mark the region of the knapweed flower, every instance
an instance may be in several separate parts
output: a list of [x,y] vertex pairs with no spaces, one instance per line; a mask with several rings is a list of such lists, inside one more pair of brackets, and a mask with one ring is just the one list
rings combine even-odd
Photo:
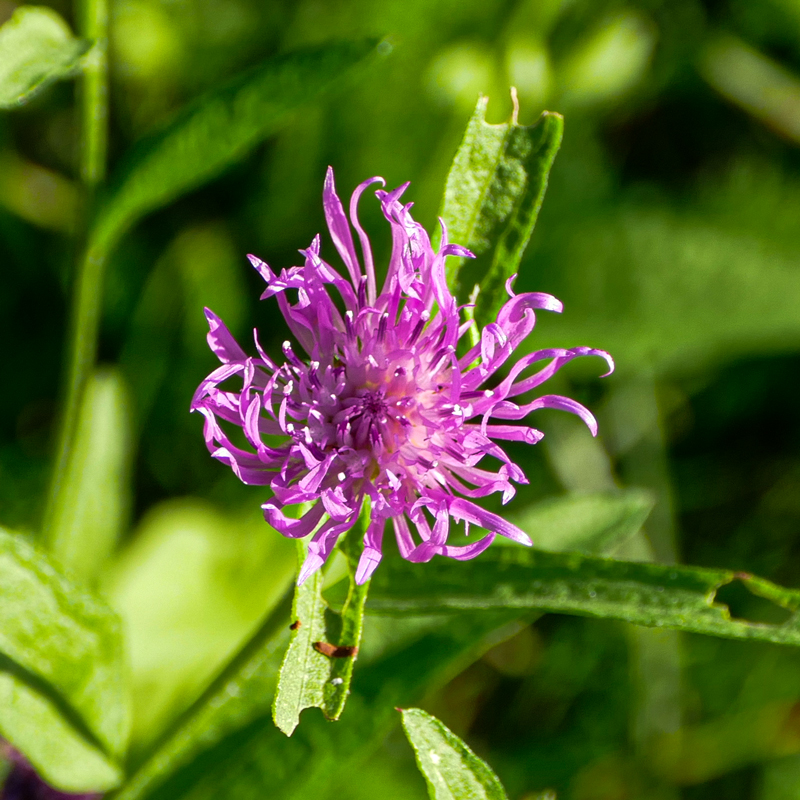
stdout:
[[[262,505],[266,520],[286,537],[313,535],[299,577],[300,584],[326,561],[339,537],[355,525],[366,497],[370,515],[355,579],[363,584],[381,561],[384,530],[390,519],[401,555],[412,562],[426,562],[436,555],[469,560],[484,551],[498,534],[528,546],[532,542],[522,530],[471,501],[499,491],[507,503],[527,477],[496,441],[539,442],[543,433],[518,422],[538,408],[557,408],[577,414],[596,434],[596,420],[584,406],[564,396],[548,395],[522,400],[574,357],[595,354],[614,364],[606,352],[585,347],[539,350],[518,359],[503,377],[488,384],[534,327],[536,310],[562,311],[561,302],[546,293],[515,294],[507,283],[509,298],[472,348],[457,348],[475,322],[461,320],[459,308],[444,279],[447,256],[472,257],[464,247],[447,242],[445,227],[438,253],[401,198],[408,184],[389,192],[375,191],[392,232],[392,252],[382,289],[379,293],[370,242],[357,217],[360,195],[381,177],[360,183],[351,197],[348,222],[329,168],[322,196],[330,236],[346,270],[347,278],[320,257],[320,236],[301,252],[305,264],[275,273],[261,259],[248,257],[267,285],[261,299],[275,297],[290,329],[306,356],[298,355],[289,341],[283,342],[283,364],[270,359],[255,336],[256,357],[247,356],[218,317],[207,308],[209,346],[223,363],[200,384],[191,407],[205,416],[205,441],[212,456],[228,465],[244,483],[270,486],[273,496]],[[480,526],[489,532],[474,543],[458,546],[448,542],[451,521]],[[236,446],[220,423],[240,426],[246,446]],[[285,513],[286,506],[309,504],[298,519]],[[500,464],[494,472],[479,464],[488,456]],[[360,240],[363,267],[356,252],[350,224]],[[236,379],[237,390],[221,388]],[[522,377],[534,364],[539,370]]]

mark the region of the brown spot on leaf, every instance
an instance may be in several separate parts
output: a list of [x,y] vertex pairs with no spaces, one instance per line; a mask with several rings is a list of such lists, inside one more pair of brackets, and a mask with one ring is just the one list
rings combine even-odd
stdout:
[[345,658],[355,656],[358,651],[358,647],[352,646],[337,646],[327,642],[319,641],[312,644],[316,651],[326,656],[333,658]]

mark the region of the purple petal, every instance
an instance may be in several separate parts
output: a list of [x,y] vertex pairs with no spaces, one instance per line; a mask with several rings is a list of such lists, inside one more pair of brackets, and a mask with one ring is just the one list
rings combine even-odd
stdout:
[[204,312],[210,328],[207,339],[210,348],[217,356],[222,363],[245,360],[247,356],[220,318],[209,309],[205,307]]
[[261,506],[263,510],[265,519],[270,525],[284,535],[290,538],[301,538],[311,533],[321,520],[325,510],[321,502],[318,502],[301,517],[297,519],[287,517],[274,501],[269,501]]
[[323,203],[327,225],[333,242],[347,268],[354,286],[357,287],[361,277],[361,273],[354,247],[351,231],[340,200],[336,193],[333,170],[329,165],[326,175],[323,193]]
[[369,579],[382,559],[382,541],[385,525],[385,519],[378,518],[371,520],[366,532],[364,540],[364,549],[360,557],[355,576],[355,584],[362,585]]
[[450,504],[449,510],[452,517],[458,521],[463,520],[486,529],[491,532],[499,534],[526,546],[532,546],[531,540],[521,529],[498,516],[481,508],[475,504],[457,497]]

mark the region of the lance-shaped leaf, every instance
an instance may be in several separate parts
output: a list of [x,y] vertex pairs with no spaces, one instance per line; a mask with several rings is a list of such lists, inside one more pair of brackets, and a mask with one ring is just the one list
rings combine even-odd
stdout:
[[11,108],[24,104],[39,90],[53,81],[73,75],[79,67],[81,58],[90,46],[89,42],[75,38],[66,22],[53,9],[37,6],[20,6],[0,29],[0,108]]
[[507,796],[499,779],[489,766],[472,751],[461,739],[436,718],[417,708],[401,709],[403,727],[415,753],[418,766],[426,780],[431,800],[507,800]]
[[131,416],[126,385],[119,371],[104,369],[95,372],[84,394],[75,442],[61,480],[62,488],[46,529],[48,548],[58,562],[81,580],[92,581],[116,546],[123,527],[128,501],[128,474],[131,451]]
[[545,550],[556,551],[574,550],[590,554],[613,554],[615,549],[636,534],[641,528],[653,507],[654,500],[651,494],[639,489],[628,489],[620,491],[572,495],[556,498],[532,505],[511,519],[518,527],[531,533],[538,548]]
[[[289,737],[298,725],[301,711],[310,707],[320,707],[327,719],[338,719],[344,708],[360,643],[368,584],[355,584],[356,569],[363,544],[364,525],[368,523],[368,502],[358,524],[349,532],[341,546],[347,561],[349,586],[347,598],[340,614],[333,611],[322,596],[323,576],[320,569],[296,589],[293,605],[292,637],[281,669],[273,710],[275,725]],[[302,540],[298,545],[299,563],[301,567],[307,555],[307,546]]]
[[22,538],[0,529],[0,734],[22,752],[46,781],[63,790],[72,792],[106,790],[119,782],[121,775],[119,764],[125,752],[129,722],[120,627],[116,615],[106,606],[61,575],[49,561]]
[[[800,591],[788,590],[752,575],[725,570],[620,561],[570,553],[552,553],[539,550],[500,546],[492,548],[475,561],[462,564],[440,563],[425,575],[397,557],[387,561],[372,581],[369,609],[386,613],[423,614],[448,610],[523,608],[616,619],[646,626],[661,627],[737,639],[751,639],[800,646]],[[727,605],[716,601],[717,591],[730,585],[743,587],[748,598],[765,600],[776,616],[789,617],[779,624],[733,618]]]
[[135,147],[112,178],[92,231],[89,251],[106,254],[125,230],[143,215],[164,205],[217,175],[277,129],[291,111],[316,98],[354,67],[375,52],[375,41],[365,40],[310,48],[271,58],[218,89],[192,103],[166,128],[144,139]]
[[517,272],[522,256],[533,231],[547,186],[548,176],[562,139],[563,119],[558,113],[544,112],[536,124],[530,127],[517,125],[515,98],[515,109],[511,121],[501,124],[488,124],[485,119],[488,97],[480,98],[448,175],[441,215],[447,227],[449,240],[468,247],[476,256],[474,260],[449,258],[447,268],[448,285],[460,301],[465,303],[475,284],[480,286],[475,317],[480,326],[493,317],[506,298],[505,281]]

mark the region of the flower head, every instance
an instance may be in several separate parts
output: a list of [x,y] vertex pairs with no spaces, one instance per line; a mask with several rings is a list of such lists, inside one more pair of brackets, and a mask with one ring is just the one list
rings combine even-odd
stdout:
[[[209,345],[222,363],[198,388],[191,406],[205,416],[205,441],[213,457],[229,465],[244,483],[270,486],[274,496],[262,505],[266,520],[287,537],[313,536],[298,581],[302,582],[325,562],[339,537],[355,525],[366,497],[370,502],[370,519],[355,580],[365,582],[381,560],[384,529],[390,519],[402,557],[420,563],[438,555],[467,560],[483,552],[498,534],[528,546],[532,542],[522,530],[471,501],[500,491],[505,504],[515,493],[513,482],[527,483],[524,473],[496,441],[538,442],[544,434],[518,422],[538,408],[557,408],[577,414],[596,433],[595,417],[575,400],[553,394],[522,400],[577,355],[599,355],[613,368],[609,354],[588,348],[538,350],[517,360],[502,380],[486,385],[535,326],[535,310],[562,311],[561,302],[543,293],[514,294],[508,281],[509,300],[481,332],[477,343],[459,357],[457,345],[475,323],[464,320],[444,277],[447,256],[472,257],[464,247],[448,243],[444,227],[441,247],[435,252],[426,233],[400,199],[408,185],[374,192],[391,227],[393,247],[383,287],[379,293],[370,242],[359,222],[356,209],[362,193],[380,177],[359,184],[350,200],[349,221],[335,190],[333,172],[329,168],[322,194],[329,233],[346,269],[347,278],[321,258],[319,235],[302,254],[305,263],[275,274],[261,259],[248,257],[268,285],[261,298],[275,297],[290,329],[306,356],[298,355],[289,341],[283,342],[283,364],[271,360],[254,337],[258,357],[247,356],[218,317],[206,308]],[[451,521],[477,525],[489,531],[481,540],[460,547],[447,542]],[[246,448],[235,446],[219,423],[239,425],[247,442]],[[286,506],[310,504],[299,520],[285,514]],[[500,463],[495,472],[479,465],[487,455]],[[350,224],[360,240],[363,268],[356,252]],[[236,392],[220,387],[232,378],[242,383]],[[263,437],[285,437],[277,445]]]

